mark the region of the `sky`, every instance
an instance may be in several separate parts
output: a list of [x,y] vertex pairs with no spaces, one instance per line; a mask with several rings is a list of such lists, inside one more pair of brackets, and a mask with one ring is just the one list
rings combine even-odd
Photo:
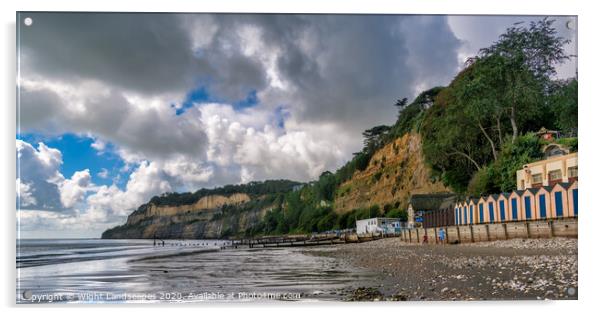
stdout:
[[[404,97],[412,98],[422,91],[435,86],[447,85],[464,64],[466,59],[494,42],[512,23],[537,20],[543,17],[509,16],[332,15],[159,14],[21,13],[18,17],[18,109],[16,141],[17,169],[17,227],[20,238],[98,238],[105,229],[125,222],[126,216],[153,196],[168,192],[180,192],[266,179],[313,180],[326,170],[335,171],[362,147],[361,132],[375,125],[394,123],[396,116],[395,101]],[[567,54],[576,55],[577,21],[575,17],[552,17],[560,35],[573,41],[565,47]],[[574,59],[557,67],[559,78],[575,77],[578,61]],[[30,26],[22,23],[27,16],[32,20]]]

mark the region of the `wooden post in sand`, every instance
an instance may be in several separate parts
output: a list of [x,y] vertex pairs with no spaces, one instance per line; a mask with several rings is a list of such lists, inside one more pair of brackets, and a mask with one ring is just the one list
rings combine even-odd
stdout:
[[458,224],[456,227],[457,235],[458,244],[459,243],[461,243],[461,238],[459,226]]
[[469,225],[470,231],[470,236],[471,242],[474,242],[474,238],[473,225]]

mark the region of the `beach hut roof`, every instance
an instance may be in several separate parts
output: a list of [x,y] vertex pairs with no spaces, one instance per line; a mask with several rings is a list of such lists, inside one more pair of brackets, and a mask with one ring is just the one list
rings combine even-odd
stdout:
[[507,198],[512,194],[510,193],[501,193],[500,196],[500,198],[503,197]]
[[560,186],[565,189],[568,189],[571,185],[573,183],[567,182],[559,182],[554,185],[554,187],[556,186]]
[[543,186],[538,189],[543,189],[547,191],[547,192],[551,192],[551,191],[553,188],[553,186]]
[[540,189],[542,187],[537,187],[539,188],[529,188],[525,191],[528,191],[535,195]]

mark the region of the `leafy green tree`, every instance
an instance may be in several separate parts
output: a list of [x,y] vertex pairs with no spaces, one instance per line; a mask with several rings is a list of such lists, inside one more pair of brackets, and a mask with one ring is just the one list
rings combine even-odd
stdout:
[[555,81],[552,87],[550,97],[550,105],[554,114],[556,126],[566,133],[575,135],[578,127],[578,84],[576,79],[568,79],[570,80]]
[[512,129],[512,142],[519,136],[520,122],[533,113],[534,106],[541,102],[541,98],[549,86],[552,76],[556,74],[555,66],[571,58],[563,51],[563,46],[570,41],[557,35],[556,29],[552,26],[554,21],[547,18],[539,21],[531,22],[527,27],[518,22],[506,30],[492,46],[480,50],[479,55],[469,60],[468,64],[484,62],[490,70],[499,75],[491,77],[495,84],[491,85],[499,99],[507,109]]
[[402,220],[400,221],[407,221],[408,217],[407,211],[405,210],[395,209],[391,209],[393,210],[389,210],[385,215],[385,217],[390,218],[398,218]]
[[479,170],[493,158],[487,142],[482,136],[481,132],[474,120],[465,115],[464,105],[459,102],[454,92],[456,82],[460,81],[467,72],[461,72],[452,82],[449,87],[442,90],[437,96],[433,105],[426,114],[422,123],[421,131],[425,160],[430,165],[435,176],[439,176],[445,184],[449,186],[457,192],[464,192],[474,172]]
[[504,192],[509,192],[516,189],[516,173],[523,165],[544,158],[541,149],[543,145],[543,141],[533,133],[529,133],[518,137],[514,143],[509,138],[503,146],[498,160],[475,173],[468,186],[468,193],[473,196],[479,196],[485,194],[490,194]]
[[320,176],[315,186],[317,193],[317,197],[319,201],[324,200],[329,201],[333,201],[336,189],[336,184],[337,184],[335,175],[329,171],[324,171]]

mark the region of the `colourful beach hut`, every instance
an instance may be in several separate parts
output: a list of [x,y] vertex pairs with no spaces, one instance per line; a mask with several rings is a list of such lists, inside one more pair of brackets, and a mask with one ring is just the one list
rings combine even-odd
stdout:
[[568,200],[569,217],[578,216],[578,181],[573,181],[570,185],[567,190]]
[[476,213],[477,213],[476,219],[477,217],[476,223],[482,224],[483,223],[487,223],[488,221],[486,207],[486,200],[484,197],[480,197],[477,202],[477,209]]
[[[461,208],[460,209],[460,215],[462,224],[468,224],[468,203],[469,199],[464,199],[460,204]],[[466,219],[465,217],[466,215]]]
[[468,203],[468,224],[474,224],[478,223],[477,215],[478,199],[470,199]]
[[492,223],[499,222],[498,208],[497,203],[498,194],[492,194],[487,197],[485,201],[486,201],[486,215],[487,221],[488,223]]
[[522,195],[522,204],[523,208],[524,220],[532,220],[537,218],[535,200],[537,191],[540,189],[536,188],[529,188],[524,191]]
[[525,190],[515,190],[510,194],[508,198],[510,215],[509,220],[514,221],[520,221],[525,219],[523,206],[522,200],[522,196]]
[[552,218],[551,201],[551,194],[550,194],[552,187],[548,186],[543,186],[538,188],[535,194],[536,198],[535,199],[536,210],[535,214],[535,218],[540,219],[547,219]]
[[510,195],[509,193],[503,193],[498,196],[497,203],[498,215],[497,215],[500,222],[504,222],[508,221],[510,216],[509,212],[508,199]]
[[552,217],[555,218],[569,217],[568,195],[567,193],[569,188],[571,184],[567,182],[558,183],[553,186],[551,192],[550,191]]

